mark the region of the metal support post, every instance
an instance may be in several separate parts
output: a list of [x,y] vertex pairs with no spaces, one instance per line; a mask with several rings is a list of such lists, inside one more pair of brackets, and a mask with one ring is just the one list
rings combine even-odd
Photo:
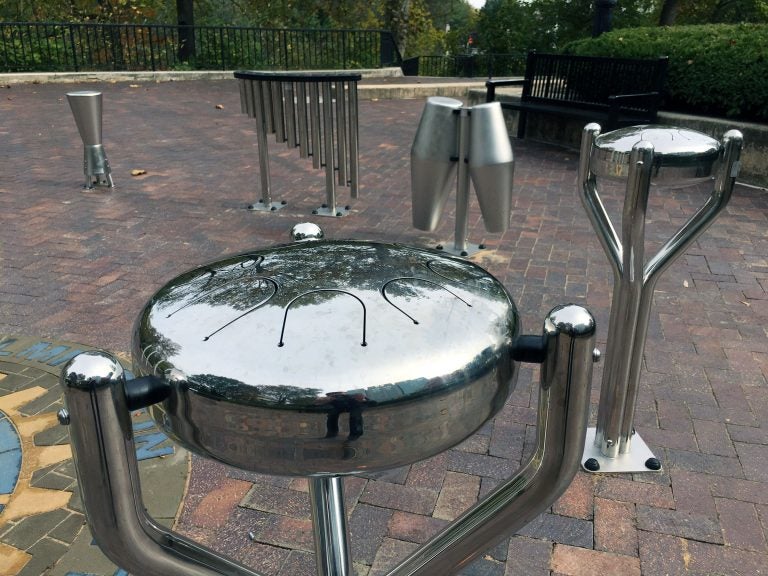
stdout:
[[317,574],[325,576],[349,576],[353,574],[343,492],[343,481],[341,477],[333,476],[329,477],[315,477],[309,478],[309,491],[316,556]]
[[268,112],[265,108],[266,101],[265,92],[270,90],[269,84],[259,81],[253,81],[244,83],[251,88],[246,90],[246,97],[250,96],[249,103],[256,122],[257,142],[259,159],[262,196],[258,201],[247,206],[250,211],[263,211],[272,212],[281,209],[287,202],[272,202],[271,191],[271,182],[268,152],[268,129],[266,119]]
[[102,142],[102,93],[94,91],[79,91],[67,93],[67,97],[79,132],[84,145],[84,155],[83,166],[85,178],[84,189],[91,189],[96,186],[114,187],[110,166]]

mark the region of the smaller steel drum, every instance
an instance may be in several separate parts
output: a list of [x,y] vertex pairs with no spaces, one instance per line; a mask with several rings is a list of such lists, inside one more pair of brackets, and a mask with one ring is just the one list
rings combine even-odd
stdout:
[[516,370],[510,354],[519,329],[518,313],[507,291],[493,276],[470,262],[432,251],[375,242],[311,240],[317,234],[309,229],[296,236],[304,241],[234,256],[187,272],[168,282],[149,302],[137,321],[133,343],[134,369],[138,376],[156,375],[171,386],[166,400],[149,408],[154,419],[167,434],[191,451],[242,469],[277,475],[325,476],[394,468],[433,456],[469,437],[501,408],[514,386]]
[[659,125],[642,125],[623,128],[600,135],[595,138],[590,157],[590,170],[598,177],[624,181],[628,177],[630,156],[633,146],[641,141],[651,142],[654,149],[654,168],[650,178],[653,185],[680,187],[697,184],[713,178],[718,169],[722,146],[720,142],[702,133],[689,129]]

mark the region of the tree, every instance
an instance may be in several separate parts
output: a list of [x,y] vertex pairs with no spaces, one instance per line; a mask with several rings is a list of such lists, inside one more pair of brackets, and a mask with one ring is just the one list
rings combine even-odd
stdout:
[[680,2],[679,0],[664,0],[661,9],[659,20],[659,26],[669,26],[674,24],[678,13]]
[[177,22],[179,26],[178,35],[179,39],[178,56],[180,62],[188,62],[195,54],[195,38],[193,26],[194,26],[194,5],[193,0],[176,0],[177,18]]

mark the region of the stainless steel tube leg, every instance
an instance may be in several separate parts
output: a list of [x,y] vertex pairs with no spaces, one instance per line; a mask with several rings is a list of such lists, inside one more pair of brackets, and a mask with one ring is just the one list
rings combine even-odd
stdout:
[[322,576],[351,576],[352,572],[350,548],[343,494],[343,478],[335,477],[314,477],[309,479],[309,491],[313,523],[317,568],[317,575]]
[[132,574],[144,576],[213,576],[217,575],[240,576],[259,576],[258,574],[187,539],[158,525],[147,513],[142,504],[139,475],[127,398],[125,376],[119,362],[109,355],[101,352],[86,352],[75,357],[63,367],[60,382],[63,389],[66,408],[59,413],[60,422],[68,425],[80,492],[92,534],[100,548],[111,561]]
[[467,255],[468,249],[467,243],[468,227],[469,193],[470,180],[469,169],[467,164],[470,123],[469,109],[462,107],[459,113],[458,142],[458,161],[457,194],[456,205],[454,250],[461,255]]
[[529,460],[507,481],[389,572],[387,576],[431,576],[456,574],[481,554],[515,532],[549,507],[569,486],[579,467],[588,420],[593,362],[598,358],[595,349],[595,324],[592,315],[581,306],[567,305],[554,308],[545,320],[542,341],[544,355],[541,369],[536,450]]

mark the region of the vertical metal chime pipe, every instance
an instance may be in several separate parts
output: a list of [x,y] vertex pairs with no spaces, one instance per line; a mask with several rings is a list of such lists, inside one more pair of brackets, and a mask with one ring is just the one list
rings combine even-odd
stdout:
[[458,141],[457,147],[458,155],[457,196],[456,205],[454,249],[458,252],[467,252],[469,196],[470,176],[467,160],[468,154],[470,123],[470,110],[463,106],[457,113],[459,114]]
[[252,103],[256,123],[261,185],[262,191],[261,201],[264,207],[269,207],[271,204],[271,182],[268,151],[268,129],[266,121],[266,102],[264,96],[269,89],[269,84],[259,81],[253,82],[245,82],[253,88],[253,94],[250,100]]
[[343,493],[343,479],[337,476],[330,477],[313,477],[309,479],[309,490],[314,536],[317,571],[318,575],[325,576],[352,576],[352,568],[350,547]]
[[60,421],[68,425],[80,492],[92,534],[99,547],[111,561],[130,573],[145,576],[168,576],[172,575],[197,576],[259,576],[259,574],[192,541],[159,525],[147,514],[141,498],[140,481],[130,413],[126,397],[124,371],[117,360],[104,352],[87,352],[77,356],[67,363],[62,371],[60,383],[63,389],[66,409],[59,412]]
[[347,183],[348,150],[347,145],[347,117],[345,88],[346,84],[343,80],[335,82],[336,102],[336,124],[337,144],[338,184],[346,187]]
[[284,87],[286,116],[286,132],[287,146],[294,149],[297,145],[296,129],[297,127],[297,115],[294,84],[291,80],[283,83]]
[[357,82],[352,80],[349,84],[349,92],[348,96],[349,102],[349,147],[350,151],[349,155],[350,161],[350,194],[353,199],[358,198],[359,193],[358,189],[359,181],[359,129],[358,118],[359,108],[358,103]]
[[309,137],[307,117],[308,108],[307,103],[306,83],[300,81],[296,83],[297,93],[297,112],[298,134],[300,153],[300,158],[307,158],[309,155]]
[[594,319],[586,309],[574,304],[554,308],[545,319],[543,337],[546,352],[541,368],[536,450],[525,465],[508,480],[388,573],[387,576],[428,576],[456,574],[481,554],[515,532],[549,507],[568,487],[579,467],[588,419],[592,369],[596,357]]
[[309,109],[311,137],[311,149],[313,169],[320,169],[322,157],[321,144],[321,122],[320,97],[318,83],[312,82],[309,87]]
[[333,108],[331,82],[322,82],[323,131],[324,139],[324,158],[326,174],[326,206],[330,214],[335,215],[336,211],[335,185],[334,170],[334,147],[333,124]]

